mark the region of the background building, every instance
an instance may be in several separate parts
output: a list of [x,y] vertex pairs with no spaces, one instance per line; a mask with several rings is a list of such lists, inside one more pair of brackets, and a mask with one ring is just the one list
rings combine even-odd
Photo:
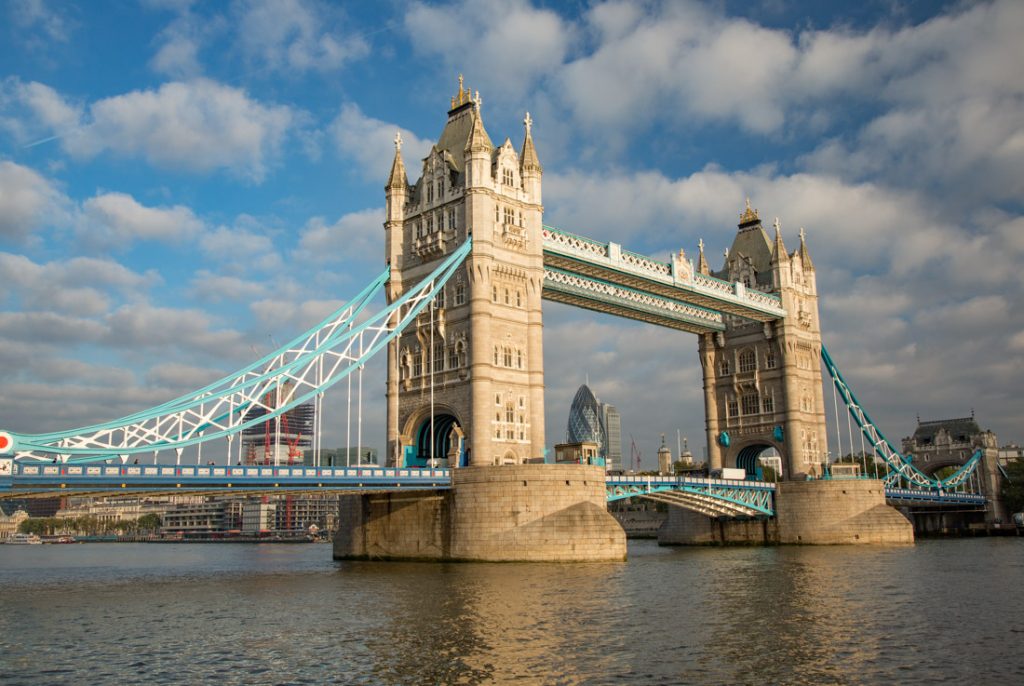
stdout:
[[[304,450],[312,445],[315,411],[313,403],[309,402],[294,408],[277,417],[256,424],[243,431],[243,451],[245,464],[291,464],[302,463]],[[293,389],[291,384],[283,383],[279,390],[265,395],[263,401],[269,408],[279,407],[290,400]],[[245,418],[250,419],[264,416],[269,411],[262,407],[252,407]]]
[[599,456],[605,460],[606,469],[622,469],[622,455],[620,417],[618,411],[614,406],[600,401],[593,393],[586,383],[578,389],[570,408],[567,430],[567,443],[593,442],[598,444]]

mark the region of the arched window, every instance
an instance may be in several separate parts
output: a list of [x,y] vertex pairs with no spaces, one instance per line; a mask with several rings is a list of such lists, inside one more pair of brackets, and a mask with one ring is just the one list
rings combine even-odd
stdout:
[[756,354],[751,350],[743,350],[739,356],[739,373],[748,372],[756,370]]
[[413,376],[418,377],[422,375],[422,354],[418,351],[413,358]]
[[450,208],[448,211],[448,229],[453,230],[456,228],[456,212],[454,208]]
[[495,345],[494,348],[494,363],[496,366],[499,362],[499,349],[497,345]]
[[513,404],[510,402],[506,404],[506,412],[505,416],[507,423],[514,423],[514,409]]
[[512,367],[512,349],[509,347],[505,347],[503,351],[504,362],[504,366],[510,368]]

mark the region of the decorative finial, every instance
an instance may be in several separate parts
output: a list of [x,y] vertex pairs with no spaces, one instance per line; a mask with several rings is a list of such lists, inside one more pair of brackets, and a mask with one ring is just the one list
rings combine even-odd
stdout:
[[527,110],[525,117],[523,121],[526,131],[526,135],[530,137],[531,129],[533,121],[528,111]]
[[478,90],[477,90],[475,94],[474,101],[477,112],[479,112],[482,106],[483,102]]
[[400,131],[397,131],[394,141],[396,152],[397,153],[401,151],[402,144],[403,142]]
[[740,217],[740,225],[742,226],[754,222],[760,221],[759,215],[757,209],[752,209],[750,203],[749,198],[746,198],[745,210]]
[[805,240],[805,232],[803,227],[800,227],[799,232],[800,241],[803,243]]
[[773,225],[775,230],[776,234],[780,233],[781,229],[781,225],[780,221],[778,217],[775,217]]
[[702,238],[700,238],[698,244],[700,253],[703,254],[704,250],[704,243]]
[[726,260],[728,260],[729,254],[729,249],[727,246],[724,250],[723,254]]
[[459,87],[459,92],[460,100],[464,90],[463,86],[464,82],[464,78],[462,74],[460,73],[458,77]]

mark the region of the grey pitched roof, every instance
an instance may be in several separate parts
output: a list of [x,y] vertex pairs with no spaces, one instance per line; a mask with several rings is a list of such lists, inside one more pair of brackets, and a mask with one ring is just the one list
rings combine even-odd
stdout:
[[966,441],[972,436],[982,433],[981,428],[973,417],[948,419],[919,422],[912,439],[919,444],[932,444],[936,435],[940,430],[945,429],[954,441]]

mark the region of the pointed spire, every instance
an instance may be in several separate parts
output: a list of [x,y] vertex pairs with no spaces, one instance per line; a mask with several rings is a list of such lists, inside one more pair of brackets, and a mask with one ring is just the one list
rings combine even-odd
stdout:
[[399,188],[404,190],[408,188],[408,182],[406,170],[401,154],[402,139],[400,131],[398,131],[394,140],[395,146],[395,156],[385,189],[388,190]]
[[527,111],[523,121],[525,129],[525,136],[520,156],[520,168],[521,174],[532,172],[542,173],[543,170],[540,164],[533,142],[531,133],[533,121],[529,113]]
[[478,93],[475,102],[476,106],[472,114],[472,128],[465,146],[465,152],[489,152],[493,149],[493,145],[483,125],[480,109],[481,101]]
[[778,264],[789,259],[781,235],[781,225],[777,216],[774,222],[775,236],[772,251],[771,264]]
[[698,270],[701,274],[708,275],[711,273],[704,253],[704,243],[702,237],[699,241],[699,247]]
[[815,270],[808,251],[806,245],[804,228],[802,226],[799,231],[800,241],[800,246],[798,250],[798,253],[803,263],[804,270]]

